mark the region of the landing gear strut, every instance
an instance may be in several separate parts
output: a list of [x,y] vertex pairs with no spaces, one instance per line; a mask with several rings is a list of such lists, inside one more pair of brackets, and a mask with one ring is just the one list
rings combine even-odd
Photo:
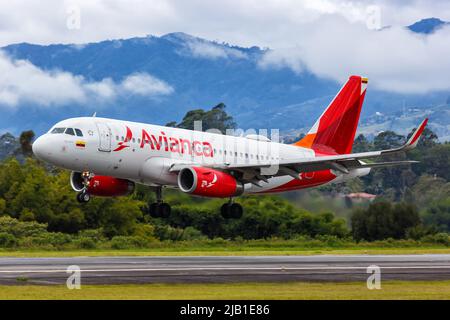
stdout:
[[238,219],[242,217],[243,213],[243,209],[241,205],[237,203],[234,203],[231,198],[228,203],[223,204],[221,208],[221,214],[223,218],[228,219]]
[[80,203],[86,203],[90,201],[91,197],[89,193],[88,192],[89,181],[91,178],[91,173],[86,171],[82,173],[83,183],[84,187],[82,191],[77,194],[77,201]]
[[156,202],[149,205],[149,210],[148,210],[151,217],[156,218],[167,218],[169,217],[171,212],[171,208],[169,204],[163,202],[162,195],[162,186],[158,186],[155,191],[156,195]]

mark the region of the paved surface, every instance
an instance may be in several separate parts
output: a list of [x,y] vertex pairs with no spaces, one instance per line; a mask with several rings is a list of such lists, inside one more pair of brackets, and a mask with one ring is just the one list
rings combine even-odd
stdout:
[[244,257],[87,257],[65,258],[0,258],[0,284],[64,284],[70,274],[66,272],[69,266],[76,265],[81,268],[81,279],[83,284],[153,283],[183,283],[271,281],[367,281],[367,266],[376,265],[381,268],[381,275],[383,280],[393,279],[400,280],[450,280],[450,255],[342,255],[336,256],[322,255],[320,256],[266,256]]

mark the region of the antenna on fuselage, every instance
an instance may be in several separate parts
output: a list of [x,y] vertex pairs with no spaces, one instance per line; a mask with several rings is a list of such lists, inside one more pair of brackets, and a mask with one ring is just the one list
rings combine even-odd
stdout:
[[95,118],[97,114],[97,112],[94,112],[92,116],[93,117]]

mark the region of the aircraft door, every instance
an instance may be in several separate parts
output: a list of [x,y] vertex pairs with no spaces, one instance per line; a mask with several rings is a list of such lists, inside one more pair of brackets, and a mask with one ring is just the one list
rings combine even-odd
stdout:
[[110,127],[105,123],[100,123],[100,122],[96,124],[98,129],[99,137],[99,145],[98,150],[104,152],[111,152],[111,135],[112,135]]

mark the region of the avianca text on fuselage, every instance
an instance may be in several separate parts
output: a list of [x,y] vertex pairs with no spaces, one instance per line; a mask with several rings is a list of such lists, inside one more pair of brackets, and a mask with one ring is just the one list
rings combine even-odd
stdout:
[[[214,152],[212,146],[209,142],[205,141],[191,140],[187,138],[178,138],[166,135],[165,131],[160,131],[159,134],[154,134],[143,129],[141,130],[140,148],[143,149],[148,146],[151,150],[164,151],[173,153],[184,154],[207,157],[214,157]],[[132,131],[126,126],[127,134],[123,142],[119,142],[118,147],[113,151],[120,151],[130,146],[126,144],[131,141],[133,137]]]

